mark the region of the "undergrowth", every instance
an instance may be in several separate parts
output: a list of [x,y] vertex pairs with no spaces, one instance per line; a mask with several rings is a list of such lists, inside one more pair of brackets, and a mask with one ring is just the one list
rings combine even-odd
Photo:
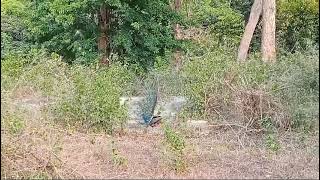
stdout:
[[[318,101],[319,95],[319,53],[312,49],[306,52],[298,52],[287,55],[279,55],[278,60],[275,64],[265,64],[260,61],[259,56],[251,57],[248,62],[241,64],[237,63],[233,54],[221,49],[213,50],[209,48],[198,54],[189,52],[185,55],[181,71],[177,73],[166,68],[152,72],[157,75],[159,81],[160,99],[165,100],[166,96],[187,96],[189,104],[183,113],[183,118],[208,120],[212,123],[232,122],[248,129],[261,129],[267,132],[265,142],[268,149],[277,152],[281,147],[276,137],[277,131],[291,129],[309,132],[314,129],[319,117]],[[119,100],[122,95],[135,95],[139,94],[138,84],[133,80],[144,79],[136,76],[124,66],[116,63],[107,68],[91,66],[69,65],[61,61],[60,57],[55,54],[35,53],[35,55],[23,56],[9,56],[1,61],[1,116],[2,134],[8,140],[16,141],[25,130],[25,120],[22,112],[11,111],[8,105],[17,99],[36,94],[48,100],[48,105],[45,110],[48,116],[46,120],[64,125],[79,126],[86,131],[97,130],[112,134],[124,128],[127,120],[126,106],[120,106]],[[171,168],[179,173],[187,170],[186,147],[185,135],[169,125],[164,125],[164,136],[167,159]],[[4,161],[10,169],[15,167],[7,164],[20,154],[24,154],[34,149],[22,148],[21,144],[16,143],[12,146],[8,146],[8,142],[0,141],[6,148],[2,150],[2,156],[8,158]],[[17,168],[11,171],[6,168],[6,177],[54,177],[58,175],[51,169],[44,168],[42,172],[28,170],[19,173]],[[127,160],[114,149],[112,153],[112,161],[115,166],[126,166]],[[52,167],[61,166],[52,159]],[[52,147],[52,151],[59,149],[59,147]]]
[[27,64],[19,58],[5,59],[1,65],[2,89],[10,94],[13,94],[22,87],[27,87],[40,94],[50,100],[50,105],[48,110],[54,120],[65,123],[78,124],[86,128],[97,128],[110,133],[115,129],[124,125],[126,118],[125,107],[120,107],[119,100],[120,96],[125,93],[131,86],[130,81],[132,74],[124,67],[114,63],[110,68],[101,68],[97,69],[93,66],[88,67],[80,66],[70,66],[63,62],[57,55],[53,54],[52,56],[40,56],[44,58]]
[[169,165],[174,171],[178,173],[182,173],[186,171],[188,166],[186,158],[186,143],[184,138],[182,134],[173,127],[168,124],[163,124],[164,136],[164,141],[165,145],[166,155],[169,161]]
[[283,129],[293,128],[308,131],[312,130],[319,115],[318,105],[319,89],[319,53],[315,50],[311,49],[307,52],[298,52],[285,56],[280,55],[276,64],[265,64],[257,57],[253,57],[246,63],[237,63],[234,56],[217,50],[217,51],[208,52],[200,57],[195,56],[186,61],[182,72],[186,80],[186,94],[193,104],[189,110],[191,116],[198,118],[208,119],[214,122],[227,121],[232,121],[248,127],[265,129],[262,125],[265,119],[269,119],[275,127]]
[[111,143],[111,160],[114,165],[120,167],[126,167],[128,162],[127,163],[127,159],[123,156],[120,153],[117,148],[114,140],[112,140]]

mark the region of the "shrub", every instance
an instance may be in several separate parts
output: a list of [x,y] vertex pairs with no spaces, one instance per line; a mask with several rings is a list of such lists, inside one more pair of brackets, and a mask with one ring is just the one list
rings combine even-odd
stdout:
[[24,59],[21,58],[16,56],[11,55],[11,56],[6,57],[6,59],[2,60],[1,63],[1,77],[2,75],[3,79],[10,78],[15,79],[19,78],[22,73],[23,73],[24,63],[25,62]]
[[47,59],[43,56],[47,54],[42,50],[36,49],[31,49],[29,53],[23,53],[19,52],[13,53],[7,53],[5,57],[1,59],[1,77],[2,79],[1,84],[1,88],[7,90],[13,87],[19,82],[25,82],[22,77],[23,76],[25,75],[25,72],[28,68],[30,64],[40,61],[42,59]]
[[203,25],[207,27],[211,30],[212,34],[215,38],[215,41],[221,44],[226,45],[232,47],[237,46],[240,41],[243,32],[244,24],[244,18],[242,14],[236,11],[229,6],[226,2],[214,3],[210,1],[204,1],[202,6],[194,6],[197,7],[194,11],[195,12],[193,16],[194,20],[197,24]]
[[120,107],[119,100],[120,96],[124,93],[130,85],[128,83],[132,76],[126,68],[118,64],[114,64],[110,68],[106,69],[104,68],[96,70],[90,67],[76,66],[70,69],[69,77],[71,81],[71,94],[60,98],[56,106],[54,111],[57,116],[57,119],[69,122],[79,122],[85,126],[83,127],[93,127],[101,128],[109,133],[113,133],[113,129],[124,126],[126,119],[125,107]]
[[216,52],[208,53],[200,58],[195,58],[186,63],[182,72],[185,80],[186,92],[187,96],[193,103],[193,111],[196,113],[205,115],[206,107],[205,109],[206,102],[206,98],[209,92],[214,94],[219,93],[219,89],[216,89],[221,85],[220,80],[221,81],[225,73],[230,66],[231,68],[233,63],[231,60],[232,58],[228,55],[215,51]]
[[[97,68],[93,66],[87,67],[79,65],[70,66],[61,61],[60,55],[52,54],[50,58],[47,53],[39,53],[37,52],[32,55],[28,55],[24,57],[18,55],[6,57],[1,65],[2,72],[1,76],[2,80],[1,89],[5,90],[13,93],[21,87],[27,87],[33,91],[39,93],[49,100],[49,107],[48,112],[52,114],[52,118],[58,121],[82,123],[84,127],[90,127],[92,126],[104,129],[111,133],[113,129],[122,126],[126,119],[126,114],[125,107],[120,107],[119,100],[120,96],[128,92],[131,87],[131,83],[132,74],[126,67],[116,63],[107,68]],[[28,59],[33,58],[32,62]]]
[[266,64],[255,58],[250,59],[247,63],[239,64],[234,61],[235,57],[218,52],[210,52],[200,58],[194,58],[187,62],[182,72],[185,76],[187,90],[187,95],[193,104],[191,113],[196,116],[203,115],[203,118],[208,118],[217,120],[240,121],[246,125],[257,128],[265,128],[264,124],[266,120],[271,121],[273,126],[285,128],[292,127],[299,127],[310,130],[319,114],[317,102],[319,95],[318,53],[315,51],[292,54],[288,56],[279,56],[279,62],[273,65]]
[[319,114],[319,106],[318,102],[319,96],[319,52],[315,49],[311,49],[303,53],[299,52],[285,56],[282,56],[279,63],[275,66],[274,70],[275,72],[271,75],[270,80],[271,84],[267,85],[272,89],[273,94],[283,100],[284,106],[288,107],[288,109],[292,117],[293,123],[293,127],[300,128],[308,131],[314,128],[314,123],[318,120]]
[[185,157],[186,143],[184,137],[172,127],[168,124],[164,124],[164,132],[166,147],[168,152],[168,156],[172,167],[176,172],[180,173],[185,171],[187,167],[187,163]]
[[299,0],[280,0],[277,4],[277,32],[280,45],[289,51],[301,50],[306,50],[309,44],[319,44],[319,2],[315,0],[307,0],[303,1]]
[[25,4],[28,2],[22,2],[19,0],[2,0],[1,3],[1,20],[2,18],[1,25],[1,59],[5,58],[6,56],[18,53],[26,53],[30,49],[30,45],[27,41],[27,37],[26,26],[24,19],[26,15],[26,8]]
[[69,82],[66,78],[67,68],[67,64],[61,61],[61,58],[55,54],[52,54],[52,56],[46,57],[48,55],[45,53],[40,55],[36,58],[40,58],[38,60],[36,59],[24,68],[24,72],[20,77],[18,82],[17,82],[19,86],[26,86],[31,87],[34,91],[41,92],[42,96],[57,97],[66,92],[68,88]]

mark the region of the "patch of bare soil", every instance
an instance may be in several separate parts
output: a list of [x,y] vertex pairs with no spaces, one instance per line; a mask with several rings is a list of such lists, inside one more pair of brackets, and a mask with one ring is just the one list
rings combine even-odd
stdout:
[[[179,174],[167,167],[162,152],[161,143],[162,137],[155,135],[136,133],[132,133],[115,139],[119,152],[127,161],[126,165],[122,166],[117,166],[112,163],[111,146],[110,148],[111,137],[103,135],[90,135],[77,133],[63,138],[63,146],[59,156],[66,166],[73,170],[73,178],[97,178],[101,179],[112,178],[133,178],[137,179],[146,178],[199,178],[204,179],[241,178],[318,178],[319,172],[318,138],[314,136],[310,137],[302,144],[293,138],[296,134],[288,134],[281,138],[281,149],[277,152],[273,152],[265,148],[262,140],[256,139],[253,145],[248,144],[243,148],[239,147],[237,139],[231,136],[232,132],[219,131],[207,136],[197,137],[187,139],[188,143],[192,150],[187,156],[188,162],[188,169],[186,173]],[[59,173],[63,174],[64,169],[59,169]]]
[[[2,131],[2,144],[11,146],[0,150],[3,164],[1,168],[5,173],[1,173],[1,177],[34,177],[45,176],[63,178],[107,179],[112,178],[118,179],[131,178],[139,179],[150,178],[173,178],[178,179],[191,178],[212,179],[235,178],[313,178],[319,178],[319,141],[318,134],[308,135],[289,132],[283,133],[277,137],[279,142],[280,150],[273,152],[265,146],[265,135],[248,135],[239,137],[230,129],[211,129],[206,133],[191,133],[186,139],[188,152],[186,156],[188,168],[185,173],[177,173],[166,163],[167,159],[163,154],[163,136],[159,127],[150,131],[161,133],[153,133],[141,131],[129,131],[122,136],[112,137],[103,134],[83,133],[56,125],[39,116],[39,108],[27,108],[29,112],[29,121],[21,134],[14,136],[7,135],[5,131]],[[123,159],[122,165],[116,165],[112,153],[113,145]],[[27,106],[41,103],[29,96],[27,101],[20,99],[20,105]]]

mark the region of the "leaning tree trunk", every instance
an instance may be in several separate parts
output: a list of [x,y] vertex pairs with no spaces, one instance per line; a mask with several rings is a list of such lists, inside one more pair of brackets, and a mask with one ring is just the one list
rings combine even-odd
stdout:
[[[177,48],[174,54],[174,66],[176,71],[180,71],[179,70],[181,67],[182,62],[181,57],[181,51],[178,49]],[[179,25],[178,23],[174,25],[174,31],[175,39],[177,40],[181,40],[182,38],[182,36],[180,24]],[[181,0],[175,0],[174,4],[174,8],[176,12],[179,12],[181,8],[182,4]]]
[[276,10],[276,1],[274,0],[263,0],[262,7],[263,5],[263,17],[262,38],[262,43],[261,47],[262,55],[262,60],[265,62],[275,62],[276,58],[276,39],[275,34],[276,26],[275,22]]
[[102,64],[109,65],[110,45],[110,37],[109,33],[110,25],[111,13],[111,9],[104,4],[102,4],[100,8],[99,17],[99,24],[100,36],[98,40],[98,48],[101,55],[102,56],[100,62]]
[[248,22],[245,28],[245,31],[241,40],[238,52],[238,55],[237,60],[241,62],[246,60],[250,44],[250,43],[256,27],[258,23],[260,16],[262,13],[262,0],[255,0],[252,6]]

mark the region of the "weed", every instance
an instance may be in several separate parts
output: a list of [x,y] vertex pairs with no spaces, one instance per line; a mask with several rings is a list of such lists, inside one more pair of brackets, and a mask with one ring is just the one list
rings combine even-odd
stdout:
[[305,131],[311,131],[319,115],[318,103],[319,91],[319,54],[312,49],[304,53],[298,52],[284,56],[280,54],[278,62],[273,65],[265,64],[257,57],[252,57],[248,62],[239,64],[234,62],[234,57],[218,50],[213,51],[209,51],[200,57],[191,57],[185,61],[185,65],[181,72],[184,76],[185,81],[186,93],[192,104],[188,110],[190,115],[199,118],[232,121],[239,123],[240,118],[242,125],[246,125],[248,120],[253,122],[264,129],[266,125],[263,119],[268,118],[276,128],[296,128]]
[[260,124],[261,122],[262,127],[268,131],[269,132],[273,132],[277,129],[276,128],[273,123],[272,119],[269,117],[264,117],[263,119],[262,117]]
[[19,116],[14,114],[8,114],[4,117],[3,121],[4,123],[4,127],[5,125],[7,130],[8,129],[11,134],[17,134],[21,133],[24,127],[25,127],[25,123],[23,119]]
[[268,134],[266,138],[266,144],[267,148],[271,150],[272,151],[277,152],[280,148],[280,144],[277,140],[274,134]]
[[28,179],[50,179],[50,175],[49,175],[45,172],[40,172],[36,174],[29,177]]
[[185,152],[186,144],[184,139],[182,135],[177,132],[174,131],[172,127],[169,126],[171,125],[165,124],[164,125],[164,130],[165,142],[167,149],[167,150],[169,153],[169,157],[170,163],[173,169],[178,173],[179,173],[183,172],[187,170],[187,162],[185,158]]
[[112,163],[117,166],[122,166],[126,167],[128,162],[127,163],[127,159],[124,156],[120,155],[120,154],[117,149],[116,149],[114,140],[111,141],[112,149]]
[[125,71],[127,70],[115,64],[108,69],[95,70],[89,67],[76,66],[70,69],[68,78],[71,84],[71,92],[66,96],[60,97],[57,103],[52,109],[55,115],[57,120],[63,120],[68,123],[79,122],[85,127],[90,128],[95,128],[104,131],[112,135],[117,128],[121,128],[126,121],[126,106],[120,106],[119,101],[120,95],[124,93],[130,85],[128,83],[131,75]]

